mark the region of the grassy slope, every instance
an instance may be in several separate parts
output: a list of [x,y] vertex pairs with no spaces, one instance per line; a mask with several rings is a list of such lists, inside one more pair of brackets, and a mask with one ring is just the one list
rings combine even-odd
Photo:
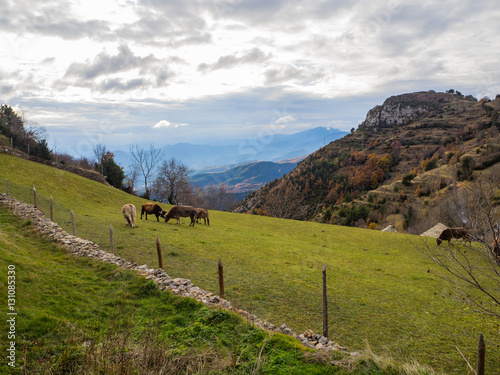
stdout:
[[[342,370],[315,360],[299,349],[296,342],[284,335],[269,336],[263,331],[246,324],[238,315],[219,310],[211,310],[194,300],[174,296],[168,292],[159,292],[154,283],[123,269],[87,258],[76,258],[35,233],[28,222],[15,217],[4,208],[0,206],[0,267],[5,271],[10,264],[16,268],[16,369],[6,365],[7,340],[4,336],[0,342],[0,348],[3,354],[0,360],[0,374],[42,373],[59,374],[129,374],[144,373],[145,367],[153,373],[205,373],[211,370],[215,373],[247,374],[258,368],[262,373],[283,374],[341,374]],[[6,272],[2,273],[0,286],[1,296],[7,296]],[[1,319],[0,326],[2,333],[8,330],[6,319]]]
[[[198,225],[191,227],[137,218],[138,229],[133,230],[125,226],[120,210],[123,203],[133,203],[139,208],[143,200],[65,172],[0,154],[0,178],[28,188],[35,185],[39,194],[52,195],[58,206],[55,220],[68,227],[69,215],[61,207],[72,208],[77,216],[77,235],[95,240],[106,249],[109,242],[108,227],[112,224],[115,232],[115,252],[130,260],[156,268],[155,240],[158,235],[163,245],[164,267],[171,276],[188,278],[201,287],[217,292],[217,259],[223,259],[227,298],[240,307],[279,325],[285,322],[297,332],[310,328],[321,333],[321,264],[328,265],[330,337],[353,350],[363,348],[366,339],[375,352],[388,351],[394,356],[405,360],[412,359],[455,373],[464,371],[466,365],[456,352],[456,345],[474,364],[478,334],[484,333],[489,346],[487,359],[489,367],[500,371],[498,322],[473,313],[463,305],[449,298],[451,291],[440,279],[427,271],[436,267],[414,249],[410,241],[419,241],[417,237],[367,230],[212,211],[210,215],[211,226]],[[15,196],[15,187],[8,188]]]

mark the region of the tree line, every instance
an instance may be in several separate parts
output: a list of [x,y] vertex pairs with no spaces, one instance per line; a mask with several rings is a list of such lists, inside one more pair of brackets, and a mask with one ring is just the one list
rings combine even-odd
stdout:
[[0,109],[0,145],[9,145],[32,156],[38,157],[44,160],[52,160],[52,153],[45,138],[45,129],[35,122],[27,120],[23,115],[17,114],[11,106],[1,104]]

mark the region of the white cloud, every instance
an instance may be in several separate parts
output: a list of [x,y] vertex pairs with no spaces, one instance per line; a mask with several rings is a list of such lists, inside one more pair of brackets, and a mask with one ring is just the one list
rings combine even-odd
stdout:
[[166,120],[162,120],[158,122],[151,128],[164,128],[171,127],[176,128],[182,126],[186,126],[189,124],[187,123],[173,123],[169,121]]
[[287,115],[282,117],[281,117],[276,120],[275,123],[278,124],[284,124],[297,121],[297,119],[291,115]]

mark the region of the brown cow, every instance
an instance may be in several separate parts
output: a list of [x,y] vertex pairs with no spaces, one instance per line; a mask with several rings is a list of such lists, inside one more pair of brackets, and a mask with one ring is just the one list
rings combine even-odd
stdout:
[[198,220],[202,219],[204,220],[204,224],[209,226],[209,217],[208,210],[201,208],[197,208],[196,211],[197,211],[194,219],[198,224]]
[[191,221],[190,226],[194,226],[195,222],[194,218],[196,214],[196,208],[195,208],[191,206],[175,205],[177,206],[172,207],[168,213],[165,217],[165,223],[167,223],[171,218],[175,218],[176,219],[178,224],[181,224],[180,219],[180,217],[190,217]]
[[451,239],[463,239],[463,241],[468,242],[471,244],[472,237],[468,229],[462,228],[448,228],[444,230],[443,230],[439,237],[437,239],[437,245],[439,246],[442,242],[443,241],[448,241],[449,245],[451,245]]
[[122,208],[122,213],[127,223],[127,225],[131,225],[132,228],[135,228],[136,211],[136,207],[132,204],[125,204]]
[[158,204],[150,202],[148,202],[142,204],[141,213],[141,217],[140,217],[142,220],[143,214],[145,214],[145,218],[147,221],[147,215],[150,214],[154,214],[156,217],[158,222],[159,221],[159,217],[160,215],[163,219],[166,212],[166,211],[162,210],[162,209]]

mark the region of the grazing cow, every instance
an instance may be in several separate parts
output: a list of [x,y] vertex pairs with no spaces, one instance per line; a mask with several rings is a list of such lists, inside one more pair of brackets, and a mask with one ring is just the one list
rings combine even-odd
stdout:
[[471,243],[472,237],[468,229],[462,228],[448,228],[444,230],[443,230],[439,237],[437,239],[437,245],[439,246],[442,242],[443,241],[448,241],[449,245],[451,245],[451,239],[462,239],[463,241]]
[[160,215],[163,219],[166,212],[166,211],[162,210],[162,209],[158,204],[150,202],[148,202],[142,204],[141,215],[141,220],[143,216],[143,214],[145,214],[145,218],[147,221],[147,215],[150,214],[154,214],[156,217],[158,222],[159,221],[159,217]]
[[171,208],[167,215],[165,215],[165,223],[167,223],[171,218],[175,218],[176,219],[178,224],[181,224],[180,219],[180,217],[190,217],[191,221],[190,226],[194,226],[195,221],[194,218],[196,214],[196,208],[189,206],[178,205]]
[[203,219],[205,225],[209,224],[209,217],[208,210],[201,208],[197,208],[196,211],[197,211],[194,219],[198,224],[198,220]]
[[135,228],[136,211],[136,207],[132,204],[125,204],[122,208],[122,213],[126,221],[127,225],[131,225],[132,228]]

